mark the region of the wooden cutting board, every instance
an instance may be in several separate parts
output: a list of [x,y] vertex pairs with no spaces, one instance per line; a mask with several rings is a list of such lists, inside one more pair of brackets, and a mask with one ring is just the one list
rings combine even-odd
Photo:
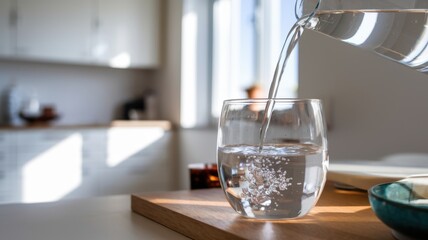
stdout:
[[131,196],[131,205],[133,211],[193,239],[314,239],[394,239],[389,229],[377,219],[370,207],[366,191],[347,191],[335,189],[331,183],[327,183],[322,195],[315,208],[306,217],[290,220],[276,220],[272,221],[247,219],[240,216],[231,208],[225,198],[221,189],[197,190],[158,193],[136,194]]

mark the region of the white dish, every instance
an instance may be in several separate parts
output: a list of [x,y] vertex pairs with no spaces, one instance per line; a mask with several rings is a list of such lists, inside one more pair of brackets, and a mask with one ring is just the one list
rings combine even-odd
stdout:
[[413,175],[428,175],[428,155],[422,154],[401,154],[383,158],[382,160],[372,161],[363,160],[335,161],[331,161],[330,164],[328,174],[328,180],[338,183],[338,186],[343,187],[352,187],[364,190],[368,190],[372,186],[383,183],[397,181]]

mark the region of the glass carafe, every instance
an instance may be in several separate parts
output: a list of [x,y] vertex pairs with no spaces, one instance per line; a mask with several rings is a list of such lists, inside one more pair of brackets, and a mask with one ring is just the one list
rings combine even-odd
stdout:
[[408,66],[416,70],[424,73],[428,73],[428,0],[297,0],[295,7],[296,16],[304,24],[306,29],[310,29],[329,36],[336,39],[376,53],[384,57]]

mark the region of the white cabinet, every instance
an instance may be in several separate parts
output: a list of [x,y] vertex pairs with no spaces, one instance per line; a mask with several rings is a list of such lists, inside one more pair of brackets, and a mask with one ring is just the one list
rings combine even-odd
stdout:
[[8,131],[3,131],[5,132],[0,132],[0,203],[4,203],[15,202],[19,200],[20,190],[19,192],[20,184],[17,180],[16,150],[16,139],[14,134]]
[[67,197],[73,191],[80,186],[82,179],[82,165],[83,161],[82,154],[83,139],[79,131],[46,129],[46,130],[23,131],[18,133],[18,145],[17,160],[19,175],[19,181],[21,181],[21,202],[38,202],[53,201]]
[[15,131],[0,131],[0,203],[13,202],[45,202],[66,199],[118,194],[127,194],[146,191],[171,190],[175,187],[176,167],[176,159],[172,158],[171,143],[172,137],[170,132],[158,127],[126,128],[111,128],[59,129],[38,129]]
[[158,0],[124,0],[120,1],[114,0],[98,0],[98,24],[97,38],[93,53],[100,63],[114,67],[122,68],[131,67],[155,67],[158,65],[159,33],[160,29],[159,18],[160,4]]
[[119,68],[153,68],[159,65],[160,4],[159,0],[125,0],[119,1],[109,0],[0,0],[0,56],[27,60],[97,65]]
[[88,62],[90,56],[92,12],[92,1],[84,0],[75,0],[71,1],[67,0],[17,0],[17,46],[16,51],[17,57],[53,61],[76,62]]
[[12,5],[12,0],[1,0],[0,3],[0,56],[4,57],[6,56],[10,56],[13,50],[12,41],[12,27],[14,23],[15,18],[14,17],[14,9]]

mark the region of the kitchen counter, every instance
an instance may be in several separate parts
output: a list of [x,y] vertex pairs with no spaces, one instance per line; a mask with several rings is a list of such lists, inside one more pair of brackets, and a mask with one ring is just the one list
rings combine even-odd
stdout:
[[172,129],[172,125],[170,121],[162,120],[149,120],[135,121],[117,120],[107,124],[94,124],[72,125],[57,125],[53,124],[33,125],[13,126],[7,125],[0,125],[0,130],[20,130],[43,129],[76,129],[97,128],[103,128],[122,127],[126,128],[127,127],[147,127],[160,128],[167,131]]
[[130,206],[130,195],[118,195],[105,197],[70,200],[49,203],[27,204],[12,204],[0,205],[0,227],[1,239],[12,240],[54,240],[58,239],[65,240],[85,239],[90,240],[123,239],[129,240],[154,239],[174,239],[179,240],[188,238],[148,219],[132,212]]
[[[224,231],[230,232],[230,236],[253,239],[393,239],[389,228],[377,219],[371,209],[365,192],[337,190],[328,182],[316,207],[304,218],[281,221],[256,221],[239,217],[228,205],[220,189],[151,193],[147,193],[140,195],[145,201],[137,205],[133,198],[133,210],[142,213],[155,221],[148,219],[131,211],[131,196],[123,195],[62,201],[49,203],[0,205],[0,225],[1,239],[18,240],[88,239],[92,240],[119,239],[170,239],[179,240],[188,238],[155,222],[159,222],[190,236],[200,239],[231,239],[219,236],[224,236]],[[190,201],[194,204],[182,204]],[[149,212],[147,206],[151,206]]]

